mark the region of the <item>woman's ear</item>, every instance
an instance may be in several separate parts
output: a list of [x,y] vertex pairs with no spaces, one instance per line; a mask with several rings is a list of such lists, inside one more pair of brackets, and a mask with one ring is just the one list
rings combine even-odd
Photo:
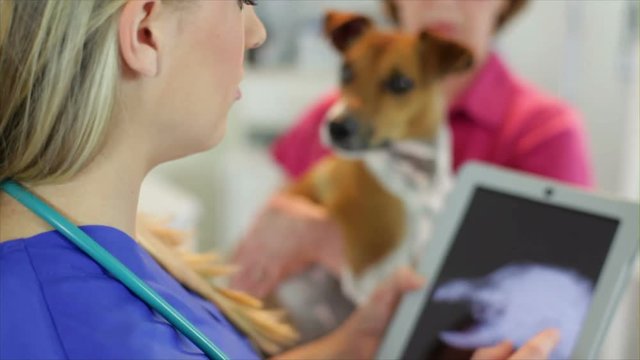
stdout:
[[325,16],[325,33],[331,40],[335,48],[342,52],[346,51],[353,43],[358,38],[371,28],[372,26],[370,19],[364,16],[358,14],[330,11]]
[[138,75],[150,77],[157,76],[159,69],[159,53],[158,49],[159,27],[157,21],[160,8],[161,2],[157,0],[137,0],[127,2],[122,9],[118,27],[119,46],[124,65],[134,73]]

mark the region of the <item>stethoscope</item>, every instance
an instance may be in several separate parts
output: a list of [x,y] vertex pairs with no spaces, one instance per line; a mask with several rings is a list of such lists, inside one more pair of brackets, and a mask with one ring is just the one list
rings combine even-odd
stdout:
[[87,234],[62,215],[19,184],[11,180],[0,181],[0,190],[4,191],[48,223],[104,268],[114,277],[121,282],[131,291],[161,315],[180,332],[201,349],[209,359],[224,360],[229,358],[188,320],[147,284]]

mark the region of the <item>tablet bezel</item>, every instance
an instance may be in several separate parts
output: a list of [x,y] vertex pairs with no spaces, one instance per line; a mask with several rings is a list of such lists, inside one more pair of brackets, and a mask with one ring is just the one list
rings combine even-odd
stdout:
[[[459,175],[455,189],[451,194],[444,209],[436,218],[436,227],[424,258],[417,271],[428,279],[437,279],[443,263],[469,207],[476,189],[480,187],[486,189],[527,199],[617,220],[619,224],[593,294],[591,307],[583,323],[583,329],[576,341],[571,358],[595,358],[623,291],[629,280],[633,261],[638,252],[638,245],[640,238],[638,226],[639,212],[639,204],[617,199],[600,196],[544,178],[527,175],[485,164],[469,163],[463,167]],[[404,296],[389,326],[378,350],[376,359],[398,359],[402,357],[422,311],[422,306],[429,297],[434,282],[429,282],[422,290]]]

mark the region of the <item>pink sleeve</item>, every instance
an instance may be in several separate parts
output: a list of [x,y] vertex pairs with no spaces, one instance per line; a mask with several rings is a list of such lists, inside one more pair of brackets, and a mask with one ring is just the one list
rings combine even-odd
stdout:
[[575,112],[567,107],[555,109],[554,114],[545,116],[540,115],[533,119],[529,119],[530,123],[545,124],[536,126],[535,130],[529,131],[518,140],[515,151],[516,155],[513,160],[513,167],[528,172],[555,179],[585,188],[592,188],[594,184],[590,159],[587,149],[584,131],[579,117]]
[[313,105],[296,121],[294,126],[283,135],[277,139],[271,149],[271,152],[274,159],[290,177],[297,178],[306,172],[312,165],[325,156],[330,154],[330,150],[323,146],[320,140],[319,131],[328,110],[338,100],[338,93],[334,91],[324,97],[319,101]]

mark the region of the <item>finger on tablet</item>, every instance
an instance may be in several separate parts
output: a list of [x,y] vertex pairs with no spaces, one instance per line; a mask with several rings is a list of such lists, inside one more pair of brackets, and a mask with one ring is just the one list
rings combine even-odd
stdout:
[[481,348],[475,351],[472,356],[471,360],[497,360],[506,359],[513,353],[514,349],[512,343],[508,341],[504,341],[494,346]]
[[508,359],[511,360],[546,360],[559,342],[560,338],[560,332],[556,329],[547,329],[538,334],[526,343]]

